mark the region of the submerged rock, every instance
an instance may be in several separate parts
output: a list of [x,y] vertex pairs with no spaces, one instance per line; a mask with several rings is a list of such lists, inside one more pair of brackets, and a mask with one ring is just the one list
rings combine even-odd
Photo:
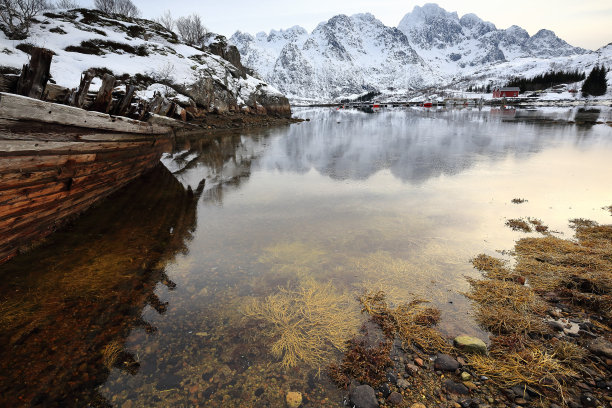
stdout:
[[459,383],[455,383],[455,382],[449,379],[447,379],[443,383],[448,392],[458,394],[465,395],[469,394],[469,389],[464,385]]
[[362,386],[355,387],[350,393],[349,397],[355,408],[374,408],[379,406],[374,390],[371,386],[367,385],[360,385]]
[[459,363],[452,357],[448,355],[444,354],[438,354],[436,359],[434,363],[435,370],[450,371],[456,371],[459,367]]
[[396,392],[392,392],[388,397],[386,401],[392,405],[400,405],[403,401],[403,397],[400,393]]
[[455,346],[465,352],[485,355],[488,353],[486,344],[482,340],[478,338],[465,335],[457,336],[454,340]]
[[299,392],[297,392],[291,391],[287,393],[286,398],[287,406],[290,408],[298,408],[302,403],[303,398],[301,393]]

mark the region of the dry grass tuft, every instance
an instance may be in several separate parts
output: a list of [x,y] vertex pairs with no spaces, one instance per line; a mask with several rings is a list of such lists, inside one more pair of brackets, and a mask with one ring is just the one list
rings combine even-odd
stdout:
[[356,333],[360,320],[358,312],[351,297],[337,291],[331,282],[324,284],[311,280],[306,280],[298,289],[281,288],[278,293],[268,296],[262,300],[254,300],[243,309],[243,313],[246,317],[262,321],[270,326],[270,334],[273,339],[270,347],[272,355],[281,360],[281,365],[286,368],[297,366],[301,362],[317,369],[328,363],[337,351],[344,350],[346,342]]
[[380,326],[387,337],[392,338],[397,334],[402,339],[404,346],[412,348],[416,346],[427,353],[448,352],[451,348],[449,344],[434,327],[440,319],[440,310],[423,305],[429,302],[421,300],[414,300],[408,303],[404,303],[395,308],[390,308],[383,291],[365,293],[359,299],[362,306],[362,311],[370,315],[373,320]]
[[608,211],[608,213],[609,211],[611,216],[612,214],[612,205],[604,207],[603,208],[603,209]]
[[521,204],[527,202],[528,200],[521,198],[515,198],[510,201],[514,204]]

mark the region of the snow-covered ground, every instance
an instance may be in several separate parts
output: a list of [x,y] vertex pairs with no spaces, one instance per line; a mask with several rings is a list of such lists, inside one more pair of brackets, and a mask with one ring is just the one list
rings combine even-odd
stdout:
[[[91,68],[104,68],[109,70],[118,78],[125,74],[130,76],[145,75],[161,82],[168,81],[188,87],[200,80],[210,80],[231,91],[239,106],[247,104],[251,95],[263,89],[269,94],[283,96],[278,90],[264,82],[251,76],[243,77],[235,74],[236,70],[229,62],[210,52],[192,47],[179,41],[173,34],[154,22],[141,19],[130,19],[115,15],[110,17],[91,10],[81,9],[68,11],[51,11],[37,16],[39,23],[34,23],[26,40],[11,40],[0,30],[0,66],[11,67],[19,69],[28,62],[29,54],[19,49],[25,44],[51,49],[55,53],[51,66],[51,80],[59,85],[70,88],[78,87],[82,72]],[[185,103],[189,100],[187,96],[178,94],[167,86],[156,83],[137,92],[142,97],[152,97],[156,90]],[[91,90],[96,90],[101,83],[97,78],[92,85]],[[90,51],[79,51],[73,47],[86,46]]]

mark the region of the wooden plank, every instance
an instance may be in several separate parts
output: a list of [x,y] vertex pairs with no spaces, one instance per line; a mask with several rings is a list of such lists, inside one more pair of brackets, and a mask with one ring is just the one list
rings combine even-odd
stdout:
[[117,106],[115,114],[122,116],[128,114],[131,104],[136,88],[134,85],[126,85],[126,93]]
[[0,174],[5,173],[19,171],[23,172],[41,170],[45,168],[62,166],[69,162],[80,163],[96,161],[96,154],[80,154],[78,155],[61,155],[39,156],[0,157]]
[[38,154],[42,155],[59,154],[92,153],[109,150],[120,150],[151,146],[154,141],[137,141],[127,142],[123,141],[117,142],[113,141],[105,142],[60,142],[38,141],[12,141],[0,140],[0,156],[14,156],[28,154]]
[[78,88],[75,92],[72,98],[72,105],[78,108],[83,108],[86,100],[90,85],[94,77],[94,73],[88,70],[83,73],[81,77],[80,83]]
[[0,206],[0,230],[10,231],[21,227],[42,217],[55,214],[60,218],[60,210],[71,207],[66,203],[74,203],[86,198],[98,196],[105,196],[107,190],[114,190],[142,174],[145,170],[150,169],[154,165],[148,164],[138,164],[113,170],[102,176],[98,174],[76,179],[63,191],[32,199],[27,202],[22,202]]
[[20,77],[18,81],[16,90],[17,94],[26,96],[32,98],[38,99],[42,98],[46,86],[50,75],[50,68],[53,52],[43,48],[33,47],[30,54],[31,56],[29,64],[24,65]]
[[50,103],[12,94],[0,93],[0,118],[24,121],[32,121],[89,128],[100,130],[108,130],[123,133],[154,134],[166,134],[172,130],[167,127],[138,121],[123,117],[116,117],[103,113],[87,111],[73,107]]
[[63,174],[67,174],[72,177],[79,177],[97,173],[111,167],[119,167],[123,165],[141,161],[146,162],[156,162],[159,157],[159,152],[152,152],[142,156],[137,156],[122,160],[121,162],[111,162],[105,161],[81,164],[73,163],[69,166],[62,166],[49,168],[42,170],[27,172],[4,173],[0,179],[0,191],[4,194],[9,194],[9,190],[33,186],[45,183],[51,183],[61,178]]
[[115,77],[109,74],[104,74],[102,84],[92,105],[90,109],[94,111],[105,113],[109,112],[112,100],[112,92],[114,88],[116,82]]

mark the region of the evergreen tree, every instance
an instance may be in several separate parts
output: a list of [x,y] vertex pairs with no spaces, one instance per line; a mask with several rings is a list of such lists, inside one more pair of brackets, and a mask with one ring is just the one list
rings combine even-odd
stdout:
[[597,65],[593,68],[591,72],[586,79],[583,85],[582,90],[583,96],[600,96],[605,94],[607,90],[607,83],[606,76],[607,70],[603,64],[601,66]]

